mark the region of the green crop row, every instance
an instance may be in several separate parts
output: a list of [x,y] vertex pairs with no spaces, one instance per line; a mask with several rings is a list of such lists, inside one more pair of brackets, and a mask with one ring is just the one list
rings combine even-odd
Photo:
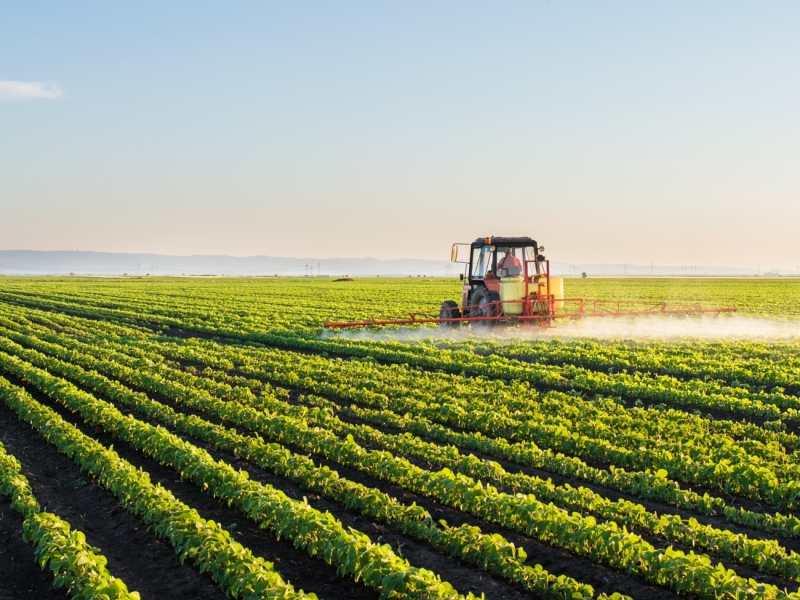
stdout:
[[[474,449],[488,451],[502,458],[507,458],[563,474],[577,476],[617,489],[699,510],[706,513],[723,512],[731,520],[742,524],[793,535],[798,527],[797,519],[778,514],[773,516],[728,507],[718,498],[701,497],[687,490],[683,490],[657,473],[627,473],[621,469],[599,470],[588,466],[576,459],[541,451],[533,444],[522,442],[512,443],[510,449],[508,442],[501,438],[486,438],[478,433],[458,434],[457,443],[466,443]],[[227,398],[247,401],[255,397],[247,388],[236,388],[204,379],[193,378],[187,374],[172,370],[161,373],[190,385],[204,387]],[[140,356],[150,356],[149,360],[164,360],[155,355],[129,346],[126,350]],[[117,352],[113,357],[118,361],[121,357]],[[454,433],[450,431],[450,443]],[[430,432],[421,432],[424,436]]]
[[[642,505],[623,500],[613,502],[588,489],[553,485],[551,481],[520,473],[510,474],[496,462],[462,455],[457,448],[425,442],[414,436],[387,434],[372,427],[342,421],[329,412],[314,410],[310,411],[275,399],[261,398],[255,406],[275,413],[303,419],[310,425],[315,425],[334,432],[341,436],[351,436],[362,445],[381,448],[453,470],[484,482],[490,482],[516,493],[531,493],[543,500],[555,502],[558,506],[586,511],[598,517],[641,530],[652,535],[661,535],[670,541],[703,549],[754,567],[764,572],[796,580],[800,579],[800,555],[787,551],[774,540],[759,540],[743,535],[697,523],[695,519],[683,519],[676,515],[657,515],[649,511]],[[404,422],[412,421],[419,425],[418,419],[404,419],[387,411],[373,411],[355,408],[348,413],[362,420],[396,428]],[[335,405],[323,402],[316,402],[332,409]]]
[[[462,473],[484,482],[490,482],[515,493],[532,493],[542,500],[550,501],[561,507],[583,511],[651,535],[661,535],[669,541],[704,550],[751,566],[763,572],[800,581],[800,555],[787,551],[774,540],[752,539],[745,535],[700,524],[694,518],[684,519],[677,515],[657,514],[647,510],[643,505],[621,499],[614,502],[584,487],[556,486],[550,481],[522,473],[509,473],[498,463],[463,454],[454,446],[443,446],[423,441],[413,436],[388,434],[368,426],[344,422],[324,411],[315,410],[305,413],[276,400],[266,408],[275,412],[286,411],[294,416],[301,415],[312,425],[323,427],[342,435],[352,435],[355,440],[366,446],[379,447],[406,456],[412,457]],[[395,426],[398,421],[385,411],[353,410],[351,415],[383,425]]]
[[[649,436],[643,439],[640,437],[632,440],[633,447],[639,447],[651,437],[660,439],[667,435],[675,436],[685,442],[691,439],[695,448],[715,448],[734,437],[747,446],[748,453],[780,460],[781,456],[775,453],[776,447],[775,443],[793,450],[800,447],[800,439],[795,435],[762,428],[750,423],[738,421],[705,419],[679,411],[648,411],[645,419],[638,423],[606,423],[621,430],[632,428],[643,431]],[[28,311],[26,317],[60,329],[66,326],[75,334],[95,337],[99,330],[112,335],[124,335],[139,334],[134,330],[120,333],[120,326],[96,321],[91,322],[61,315],[48,314],[44,316],[38,311]],[[431,389],[436,395],[451,395],[440,376],[437,382],[437,390]],[[524,396],[533,396],[529,389],[505,388],[510,392]],[[392,386],[397,376],[393,373],[387,385]],[[470,390],[470,394],[481,393],[480,388]],[[752,444],[756,439],[762,444]],[[26,319],[15,314],[18,319]],[[724,434],[720,438],[716,433]],[[444,343],[438,339],[437,344]]]
[[385,452],[367,451],[357,445],[351,437],[342,442],[327,430],[310,428],[301,421],[285,416],[274,416],[233,402],[223,402],[214,399],[201,390],[193,390],[148,373],[143,369],[136,370],[117,365],[105,364],[113,376],[167,396],[180,403],[230,421],[269,437],[317,452],[344,465],[362,469],[413,491],[434,497],[457,508],[591,558],[640,575],[652,582],[705,597],[720,590],[744,590],[769,597],[778,593],[776,589],[743,579],[721,565],[712,566],[708,557],[678,551],[671,548],[657,549],[637,536],[619,529],[614,522],[598,523],[592,518],[568,513],[551,505],[544,505],[531,495],[508,495],[445,469],[434,474]]
[[[793,477],[798,465],[765,463],[744,452],[732,441],[719,449],[716,461],[692,450],[690,443],[678,451],[660,448],[626,449],[606,440],[579,433],[567,423],[549,424],[535,417],[535,411],[528,419],[520,419],[519,415],[504,413],[498,406],[474,398],[459,405],[438,402],[433,398],[419,401],[407,392],[399,377],[392,397],[368,389],[369,373],[379,367],[366,361],[336,361],[322,357],[229,347],[215,347],[214,355],[209,357],[200,343],[187,341],[156,344],[142,341],[138,345],[184,360],[220,364],[220,357],[234,364],[241,373],[309,391],[379,408],[388,408],[401,414],[408,412],[448,425],[514,440],[527,440],[548,448],[590,460],[640,469],[666,469],[672,478],[718,488],[727,492],[767,500],[776,506],[794,507],[800,502],[800,481]],[[579,403],[588,415],[598,404],[552,393],[542,397],[536,411],[545,403],[550,403],[550,412],[572,412]],[[366,382],[363,387],[354,388],[353,380]],[[608,437],[613,437],[614,431],[606,427]]]
[[[777,391],[769,392],[722,386],[717,382],[696,380],[684,382],[673,377],[599,373],[569,365],[563,366],[521,362],[498,356],[479,357],[468,351],[438,351],[418,345],[406,345],[402,351],[394,344],[336,339],[319,340],[302,333],[303,327],[274,327],[264,333],[264,326],[246,327],[247,319],[240,314],[238,319],[210,317],[219,311],[219,304],[206,306],[205,317],[199,311],[190,316],[173,303],[164,302],[160,304],[149,298],[146,305],[134,299],[129,302],[104,301],[88,309],[68,296],[53,300],[26,298],[24,294],[17,299],[32,305],[50,305],[88,316],[99,314],[134,322],[139,320],[214,335],[222,335],[236,339],[282,345],[293,348],[309,348],[352,355],[366,355],[437,368],[455,368],[455,372],[468,372],[496,378],[526,380],[533,383],[586,390],[594,393],[621,394],[647,401],[672,403],[682,406],[729,411],[752,415],[793,420],[800,420],[800,398]],[[141,305],[142,313],[130,309]],[[316,333],[319,329],[311,328],[307,333]]]
[[[387,435],[373,429],[343,423],[337,419],[323,417],[315,423],[343,435],[352,434],[360,441],[416,457],[487,481],[491,481],[513,491],[530,492],[546,499],[556,501],[559,505],[587,510],[601,517],[644,530],[652,534],[662,534],[670,540],[700,547],[740,561],[767,572],[794,579],[798,577],[800,558],[793,553],[788,553],[773,540],[752,540],[745,536],[684,520],[676,516],[665,515],[657,516],[645,510],[643,506],[623,501],[613,503],[586,489],[560,488],[539,479],[520,474],[514,476],[507,473],[495,463],[490,464],[471,457],[462,457],[455,448],[444,448],[405,437]],[[399,421],[412,422],[420,429],[419,419],[390,419],[391,412],[362,410],[352,411],[359,418],[374,419],[381,424],[397,427]],[[230,394],[231,386],[217,384],[230,400],[242,400],[249,396],[256,399],[247,388],[238,388],[238,394]],[[285,402],[259,403],[262,408],[296,416]],[[172,376],[194,387],[201,387],[204,383],[189,375],[173,371]],[[792,523],[796,519],[784,517],[784,522]]]
[[[343,445],[352,434],[351,454],[338,447],[345,459],[361,456],[362,470],[412,461],[447,466],[456,473],[456,493],[474,483],[484,484],[478,495],[497,510],[510,510],[504,495],[485,486],[492,483],[506,491],[535,491],[538,501],[551,501],[599,518],[611,518],[648,534],[667,526],[666,535],[688,544],[696,531],[695,548],[726,542],[724,530],[693,530],[690,519],[666,523],[629,505],[525,476],[511,469],[497,471],[491,461],[464,456],[457,447],[570,475],[617,489],[638,488],[636,492],[708,514],[724,513],[729,520],[793,536],[797,521],[791,514],[764,515],[728,506],[719,498],[681,488],[675,479],[689,483],[712,480],[708,487],[726,490],[772,503],[774,486],[800,480],[800,440],[786,428],[794,428],[796,389],[760,388],[747,378],[748,368],[762,369],[764,377],[798,371],[789,344],[756,346],[745,343],[708,345],[643,344],[641,353],[610,341],[608,350],[527,353],[524,341],[497,348],[486,342],[391,342],[391,332],[367,339],[317,335],[322,318],[344,318],[412,307],[420,290],[446,292],[448,285],[352,282],[344,285],[277,279],[273,281],[98,281],[0,282],[0,298],[53,311],[6,309],[3,314],[28,328],[14,330],[34,337],[31,348],[46,340],[71,353],[100,360],[114,378],[146,375],[130,384],[136,389],[158,384],[159,394],[202,411],[204,399],[240,412],[242,405],[259,409],[275,440],[290,434],[308,443],[307,431],[331,433]],[[735,535],[726,551],[749,564],[766,558],[761,570],[787,577],[793,568],[792,556],[770,540],[762,549]],[[453,528],[454,556],[460,547],[484,557],[489,546],[474,547],[471,540],[489,540],[464,528]],[[220,345],[210,341],[172,343],[187,335],[198,337],[226,336]],[[789,487],[780,491],[777,506],[800,503]],[[724,580],[712,584],[721,597],[731,593]],[[289,295],[269,293],[277,285],[292,288]],[[383,434],[387,427],[419,437]],[[740,422],[716,418],[719,414],[748,418]],[[643,359],[620,373],[624,361]],[[322,448],[335,463],[332,443]],[[233,339],[251,347],[227,348]],[[378,449],[362,455],[359,443]],[[87,373],[83,388],[99,376]],[[292,388],[290,396],[269,384]],[[759,596],[743,588],[737,596]],[[754,551],[750,557],[740,555],[745,547]],[[171,397],[186,387],[185,398]],[[282,347],[278,353],[258,346]],[[688,378],[661,377],[666,373]],[[294,406],[299,401],[313,409]]]
[[292,349],[312,350],[356,357],[366,357],[435,370],[510,381],[526,381],[532,384],[557,389],[572,389],[592,393],[619,395],[648,402],[665,403],[677,406],[788,420],[800,420],[800,398],[780,391],[754,391],[741,387],[725,386],[719,382],[696,379],[685,381],[670,376],[648,375],[644,373],[605,373],[570,365],[555,365],[521,361],[497,355],[481,356],[469,351],[441,349],[395,342],[379,342],[330,337],[322,339],[305,337],[292,332],[272,332],[244,335],[236,332],[207,330],[203,332]]
[[484,535],[478,527],[467,526],[453,527],[435,523],[427,512],[414,504],[406,505],[380,491],[345,479],[326,467],[316,467],[311,459],[291,452],[278,444],[267,444],[258,438],[244,436],[195,416],[186,416],[93,371],[87,372],[79,366],[10,344],[4,344],[2,349],[16,354],[33,364],[78,382],[83,386],[174,428],[285,477],[309,489],[345,504],[349,508],[359,510],[362,514],[393,524],[405,532],[496,574],[503,576],[544,598],[589,598],[593,596],[593,589],[568,577],[551,575],[539,565],[532,567],[524,565],[525,553],[498,534]]
[[[612,374],[596,373],[577,367],[524,363],[499,356],[479,357],[468,351],[451,351],[437,352],[419,345],[413,346],[406,345],[405,352],[398,352],[395,344],[335,339],[319,340],[302,333],[303,327],[273,327],[265,334],[263,326],[246,327],[247,319],[237,313],[238,319],[201,317],[201,307],[206,316],[219,313],[219,303],[196,305],[197,313],[187,314],[187,304],[177,307],[172,302],[158,303],[149,298],[146,304],[133,297],[127,302],[102,301],[88,309],[74,301],[71,296],[56,296],[54,300],[20,298],[32,304],[45,303],[66,309],[76,314],[101,314],[133,322],[140,320],[215,335],[222,335],[247,341],[257,341],[297,348],[314,346],[318,350],[339,352],[351,355],[365,353],[378,357],[387,351],[394,356],[386,359],[418,362],[430,358],[439,363],[438,369],[450,362],[460,373],[464,367],[494,377],[523,379],[539,384],[574,387],[597,393],[621,393],[644,400],[676,403],[680,405],[726,410],[776,418],[799,419],[800,398],[777,391],[750,390],[745,387],[722,386],[717,382],[696,380],[687,383],[668,376],[643,378],[623,373]],[[284,310],[299,307],[293,303],[280,309]],[[141,305],[141,313],[130,309]],[[315,333],[319,330],[314,326],[307,333]],[[778,407],[789,409],[782,414]],[[236,328],[228,326],[233,320]],[[352,309],[361,312],[355,304]],[[448,360],[455,353],[455,360]]]
[[[532,442],[510,442],[500,437],[488,437],[478,432],[456,431],[417,415],[401,416],[387,409],[376,410],[353,405],[344,407],[319,397],[308,397],[309,405],[327,407],[364,421],[410,432],[423,438],[481,452],[488,455],[567,476],[576,477],[613,489],[656,500],[709,515],[722,514],[731,522],[788,536],[800,536],[800,519],[778,513],[773,515],[727,506],[721,498],[702,495],[682,488],[668,479],[666,470],[636,472],[631,473],[612,467],[608,470],[591,467],[579,459],[541,450]],[[260,381],[237,376],[232,377],[221,371],[215,371],[207,367],[201,373],[203,377],[193,379],[185,373],[164,366],[158,371],[161,375],[188,385],[205,389],[224,399],[253,403],[256,398],[250,388],[262,387]],[[224,381],[236,381],[239,388],[207,378],[220,378]]]
[[[774,432],[753,425],[735,424],[729,421],[722,423],[696,417],[675,411],[659,415],[659,411],[648,411],[647,417],[630,422],[630,414],[616,415],[614,421],[603,424],[613,428],[615,444],[623,444],[630,448],[638,448],[657,442],[663,446],[664,434],[676,435],[682,444],[676,453],[692,452],[697,456],[703,456],[710,451],[719,454],[720,460],[751,463],[750,456],[758,456],[770,461],[786,462],[790,460],[773,441],[796,449],[798,442],[797,436]],[[412,347],[406,344],[379,344],[375,354],[373,344],[358,343],[341,340],[306,340],[283,334],[266,334],[267,342],[284,346],[317,349],[326,348],[347,354],[384,356],[387,352],[399,355],[402,361],[405,354],[412,353],[419,358],[437,360],[454,356],[452,352],[437,352],[420,345]],[[393,371],[381,387],[376,372],[371,374],[370,390],[386,393],[395,385],[398,373]],[[479,358],[469,352],[456,353],[458,359],[471,358],[473,363]],[[435,390],[430,381],[428,393],[449,394],[446,389]],[[592,437],[604,434],[601,429],[581,432]],[[530,391],[511,388],[517,395],[530,396]],[[730,441],[733,436],[739,439],[738,450],[732,446]],[[787,477],[796,479],[797,473],[795,468]],[[442,388],[442,380],[438,377],[435,387]],[[499,382],[494,383],[491,390],[496,393]],[[718,436],[711,429],[716,429],[726,435]],[[692,386],[708,384],[704,382],[692,382]],[[576,424],[565,423],[573,430]],[[675,453],[674,449],[663,447],[668,451]],[[691,445],[684,444],[691,439]],[[485,390],[477,393],[486,394]]]
[[[460,434],[463,442],[471,435],[478,444],[472,448],[486,451],[488,446],[493,450],[502,449],[499,455],[504,458],[510,457],[525,464],[531,464],[531,454],[535,453],[539,455],[534,462],[535,466],[544,467],[559,473],[579,476],[624,491],[631,491],[645,497],[660,499],[708,512],[723,512],[730,520],[747,525],[794,535],[797,526],[796,519],[779,515],[772,516],[744,510],[726,507],[721,500],[702,497],[679,488],[656,473],[627,473],[618,469],[607,471],[590,468],[573,458],[551,455],[538,450],[535,445],[514,443],[514,452],[509,452],[506,441],[501,439],[487,439],[477,434]],[[229,386],[222,384],[216,385],[231,398],[237,397],[243,400],[253,397],[249,390],[242,388],[233,389]],[[204,385],[208,388],[213,383],[195,379],[191,385]],[[172,377],[182,377],[185,383],[188,375],[174,371]]]
[[[26,477],[22,474],[20,463],[0,445],[0,494],[11,498],[11,506],[23,516],[23,539],[34,546],[34,554],[42,568],[49,567],[53,574],[55,587],[66,589],[70,597],[75,599],[112,600],[140,600],[139,592],[129,592],[123,580],[112,575],[106,567],[107,561],[98,548],[90,546],[82,532],[71,528],[69,523],[52,513],[42,512]],[[9,383],[0,377],[0,395],[8,390]]]
[[295,591],[293,587],[283,581],[271,563],[253,555],[250,551],[231,538],[230,533],[214,522],[202,519],[196,511],[178,500],[167,490],[150,482],[149,476],[65,421],[54,411],[40,404],[21,388],[10,384],[6,379],[0,377],[0,399],[24,421],[40,432],[41,436],[78,463],[81,469],[93,476],[99,485],[109,490],[127,509],[135,514],[160,537],[168,539],[182,559],[190,558],[201,571],[208,571],[223,591],[236,598],[314,599],[315,595]]
[[225,463],[215,460],[206,452],[168,432],[121,413],[111,405],[98,399],[67,382],[4,353],[0,353],[0,368],[35,386],[92,424],[100,426],[116,437],[133,445],[214,495],[223,499],[264,528],[272,529],[277,536],[291,539],[295,545],[337,567],[342,574],[348,574],[381,592],[383,597],[422,598],[460,598],[452,586],[430,571],[414,567],[394,553],[390,546],[372,543],[367,535],[352,529],[348,530],[329,513],[323,513],[303,502],[288,498],[284,493],[269,486],[250,480],[246,472],[235,470]]
[[478,337],[461,341],[433,338],[421,342],[440,349],[470,351],[480,355],[496,354],[506,358],[557,365],[567,363],[582,367],[610,371],[640,371],[675,376],[682,378],[710,378],[720,380],[726,384],[758,392],[767,387],[782,386],[797,386],[800,382],[800,363],[796,358],[800,349],[796,342],[772,342],[768,344],[745,341],[726,342],[701,340],[660,342],[654,339],[644,342],[621,340],[606,341],[602,340],[518,339],[482,339]]
[[[429,437],[432,431],[436,431],[436,439],[459,445],[564,475],[579,477],[611,488],[709,514],[722,513],[730,520],[741,524],[787,535],[798,534],[798,520],[793,517],[786,517],[780,514],[772,515],[727,507],[721,498],[710,498],[707,494],[701,497],[689,490],[682,489],[675,483],[656,473],[645,471],[628,473],[621,469],[598,469],[587,465],[579,459],[541,450],[534,444],[522,441],[510,443],[502,438],[488,438],[478,433],[458,433],[418,416],[408,424],[413,427],[421,419],[427,422],[422,432],[418,427],[415,433]],[[240,387],[233,388],[226,383],[218,383],[204,378],[190,381],[191,385],[202,387],[224,398],[247,400],[254,396],[246,388]],[[125,351],[148,360],[164,360],[159,356],[128,345]],[[734,433],[741,435],[765,431],[752,425],[727,422],[738,429]],[[174,371],[161,373],[187,383],[188,375]],[[697,428],[697,418],[681,413],[678,415],[691,419],[687,425]],[[216,372],[213,376],[221,376],[230,381],[242,378],[228,376],[223,372]],[[221,358],[224,367],[233,368],[233,364]],[[77,332],[85,334],[87,330],[79,327]],[[244,380],[243,385],[252,385],[252,381]],[[663,422],[657,422],[658,429],[663,429]],[[216,355],[215,366],[219,366],[220,360]],[[42,328],[49,333],[50,329]]]

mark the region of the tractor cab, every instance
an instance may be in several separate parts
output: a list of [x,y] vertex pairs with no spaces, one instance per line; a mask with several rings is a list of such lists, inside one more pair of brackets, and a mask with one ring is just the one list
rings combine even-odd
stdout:
[[[519,316],[527,313],[545,310],[546,305],[542,300],[548,293],[550,280],[545,258],[541,253],[545,249],[530,237],[492,237],[477,238],[472,244],[453,244],[451,260],[465,264],[465,273],[460,276],[464,282],[460,308],[454,301],[447,301],[441,306],[440,318],[495,318],[505,316]],[[459,260],[459,246],[469,246],[461,251],[468,251],[468,255]]]
[[[527,261],[532,267],[530,275],[537,273],[539,250],[536,241],[529,238],[503,238],[491,237],[478,239],[470,245],[470,256],[468,274],[468,279],[476,284],[480,281],[497,279],[503,277],[525,275],[524,265]],[[545,260],[542,255],[541,260]]]

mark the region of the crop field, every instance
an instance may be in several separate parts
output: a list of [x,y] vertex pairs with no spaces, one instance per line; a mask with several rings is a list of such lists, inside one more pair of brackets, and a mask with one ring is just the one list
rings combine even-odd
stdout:
[[[738,306],[739,314],[711,318],[716,332],[738,323],[747,335],[683,337],[586,337],[549,332],[416,329],[331,333],[321,324],[429,308],[459,297],[460,283],[453,279],[375,279],[338,282],[323,278],[2,278],[0,282],[0,591],[5,598],[469,598],[800,599],[800,337],[771,335],[776,331],[793,332],[800,318],[800,282],[796,279],[567,279],[566,295]],[[693,317],[681,317],[682,331],[691,330]]]

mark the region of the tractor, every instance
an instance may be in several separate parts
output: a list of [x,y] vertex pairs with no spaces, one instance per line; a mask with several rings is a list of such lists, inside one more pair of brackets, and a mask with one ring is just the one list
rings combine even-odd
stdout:
[[[589,300],[576,297],[564,298],[564,279],[550,274],[550,263],[543,254],[545,248],[529,237],[505,237],[489,236],[479,238],[470,244],[457,243],[452,245],[451,262],[465,264],[464,271],[459,276],[463,283],[461,301],[448,300],[443,302],[437,314],[434,310],[420,311],[396,316],[374,317],[367,320],[343,322],[324,322],[325,328],[332,328],[438,323],[442,327],[456,327],[466,323],[485,325],[526,325],[551,326],[555,320],[593,317],[720,313],[736,312],[736,307],[724,308],[705,308],[698,304],[676,306],[661,302],[621,300]],[[461,247],[468,247],[468,256],[461,259],[458,252]]]

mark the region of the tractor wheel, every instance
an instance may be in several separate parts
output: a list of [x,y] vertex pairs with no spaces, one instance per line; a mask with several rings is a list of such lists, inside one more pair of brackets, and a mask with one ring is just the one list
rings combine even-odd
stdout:
[[[493,317],[497,315],[497,310],[496,306],[492,304],[492,300],[488,289],[484,286],[478,286],[472,294],[470,300],[470,317]],[[473,324],[489,325],[493,323],[492,321],[477,321]]]
[[[462,315],[459,307],[457,303],[451,300],[443,302],[443,303],[440,309],[440,313],[439,317],[443,319],[448,318],[460,318]],[[460,325],[460,322],[441,322],[439,327],[456,327]]]

